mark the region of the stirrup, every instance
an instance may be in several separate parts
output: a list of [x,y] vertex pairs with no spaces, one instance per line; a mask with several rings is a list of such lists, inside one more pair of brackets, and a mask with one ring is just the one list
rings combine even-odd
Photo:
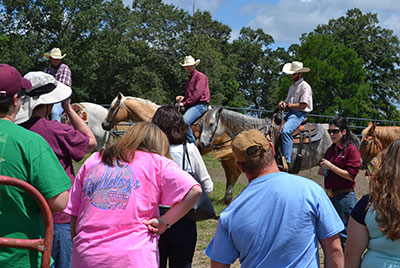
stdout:
[[281,156],[281,163],[279,164],[278,165],[279,170],[284,172],[288,172],[288,165],[285,157],[283,156]]

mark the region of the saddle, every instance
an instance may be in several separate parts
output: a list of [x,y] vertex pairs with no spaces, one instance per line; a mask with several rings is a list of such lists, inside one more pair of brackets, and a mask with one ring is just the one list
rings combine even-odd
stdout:
[[[87,124],[88,124],[89,120],[87,111],[86,110],[82,105],[78,103],[73,103],[75,104],[71,104],[72,109],[76,112],[81,119]],[[69,121],[67,116],[65,112],[63,112],[61,116],[61,122],[64,123],[69,124]]]
[[289,169],[286,162],[286,159],[282,156],[281,149],[282,148],[280,136],[280,126],[272,127],[272,135],[275,146],[276,155],[276,159],[281,170],[286,171],[293,174],[296,174],[300,171],[303,157],[303,155],[301,154],[304,144],[309,144],[311,151],[311,143],[316,142],[322,139],[323,135],[323,129],[321,124],[311,123],[306,123],[307,117],[298,128],[294,131],[292,135],[293,139],[293,145],[297,144],[298,148],[298,152],[294,159],[292,167]]

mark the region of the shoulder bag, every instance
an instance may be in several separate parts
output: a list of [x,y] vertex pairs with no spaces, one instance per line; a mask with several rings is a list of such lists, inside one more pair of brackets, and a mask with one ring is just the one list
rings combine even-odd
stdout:
[[193,172],[187,172],[201,185],[202,189],[202,193],[200,198],[194,206],[184,217],[186,219],[194,221],[201,221],[213,218],[217,217],[216,216],[215,211],[211,201],[208,196],[204,189],[203,185],[202,185],[198,175],[194,170],[192,167],[189,156],[186,144],[183,144],[183,148],[184,150],[183,154],[182,167],[185,171],[185,155],[186,155],[189,165],[192,171]]

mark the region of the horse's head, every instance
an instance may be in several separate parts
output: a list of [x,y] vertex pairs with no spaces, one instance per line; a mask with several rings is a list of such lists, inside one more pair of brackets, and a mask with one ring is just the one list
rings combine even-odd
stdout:
[[124,120],[128,117],[128,113],[126,109],[123,106],[124,97],[122,93],[118,93],[118,95],[112,102],[107,115],[102,124],[103,129],[108,131],[112,129],[115,125]]
[[206,113],[206,116],[203,123],[203,128],[201,132],[199,144],[199,146],[204,148],[207,147],[211,146],[211,144],[215,141],[217,137],[223,134],[225,130],[223,126],[220,122],[221,113],[223,110],[223,108],[213,108]]
[[383,150],[383,146],[381,141],[378,138],[375,131],[376,126],[376,122],[370,122],[368,127],[362,131],[362,140],[360,146],[360,151],[362,159],[365,164],[367,164]]

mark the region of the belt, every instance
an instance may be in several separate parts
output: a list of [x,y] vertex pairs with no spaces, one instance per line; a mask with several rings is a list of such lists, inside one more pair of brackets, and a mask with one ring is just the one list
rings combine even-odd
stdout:
[[346,188],[344,189],[326,189],[326,192],[329,197],[332,198],[342,193],[344,193],[354,191],[354,188]]

